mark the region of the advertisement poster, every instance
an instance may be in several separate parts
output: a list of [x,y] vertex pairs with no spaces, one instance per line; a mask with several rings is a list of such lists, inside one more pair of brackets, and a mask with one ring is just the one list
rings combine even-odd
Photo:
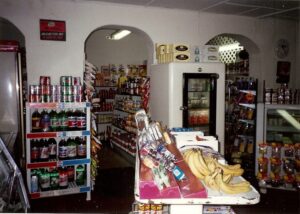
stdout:
[[277,77],[276,82],[279,83],[289,83],[290,77],[290,70],[291,64],[290,62],[282,61],[278,61],[277,66]]
[[66,26],[65,21],[49,20],[41,19],[40,22],[40,39],[43,40],[64,41],[66,41]]

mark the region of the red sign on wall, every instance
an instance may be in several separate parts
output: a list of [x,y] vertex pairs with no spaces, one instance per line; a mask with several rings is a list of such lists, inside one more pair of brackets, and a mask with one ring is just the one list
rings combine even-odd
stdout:
[[65,21],[49,20],[41,19],[40,22],[40,39],[43,40],[66,41],[66,28]]

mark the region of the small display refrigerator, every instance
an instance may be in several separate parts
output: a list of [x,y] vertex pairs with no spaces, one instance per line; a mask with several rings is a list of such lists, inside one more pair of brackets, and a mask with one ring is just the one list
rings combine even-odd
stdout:
[[205,135],[216,135],[216,89],[218,74],[207,74],[183,73],[183,109],[183,127],[190,128],[194,130],[198,130],[203,131]]
[[151,79],[150,84],[150,114],[152,119],[156,121],[160,121],[167,126],[171,128],[175,128],[179,127],[190,128],[197,131],[203,131],[207,135],[217,136],[220,143],[220,152],[224,155],[224,135],[225,113],[225,65],[222,63],[166,63],[164,64],[151,65],[149,74]]
[[263,128],[257,128],[256,166],[256,173],[261,191],[266,191],[267,188],[275,188],[287,190],[297,190],[300,186],[300,105],[290,105],[268,104],[258,104],[258,124],[264,124]]

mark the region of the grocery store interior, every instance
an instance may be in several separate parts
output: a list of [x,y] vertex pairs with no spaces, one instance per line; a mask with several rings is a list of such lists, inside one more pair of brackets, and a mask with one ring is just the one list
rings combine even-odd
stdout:
[[300,2],[285,0],[184,0],[15,0],[1,0],[0,5],[0,206],[0,212],[65,213],[201,213],[296,213],[300,213],[300,64],[298,59],[300,51]]

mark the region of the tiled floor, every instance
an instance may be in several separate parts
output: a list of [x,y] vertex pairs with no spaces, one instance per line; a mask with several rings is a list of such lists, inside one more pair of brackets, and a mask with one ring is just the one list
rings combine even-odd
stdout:
[[[128,213],[131,211],[131,206],[134,201],[133,193],[134,183],[134,169],[130,163],[108,148],[104,148],[100,154],[102,162],[94,191],[92,191],[92,201],[86,201],[86,194],[80,194],[40,199],[31,201],[32,212],[41,213],[93,213],[111,213],[115,214]],[[276,190],[268,190],[267,194],[261,194],[261,203],[254,205],[232,206],[233,210],[238,214],[245,214],[249,213],[254,214],[300,214],[300,192],[292,192]]]

